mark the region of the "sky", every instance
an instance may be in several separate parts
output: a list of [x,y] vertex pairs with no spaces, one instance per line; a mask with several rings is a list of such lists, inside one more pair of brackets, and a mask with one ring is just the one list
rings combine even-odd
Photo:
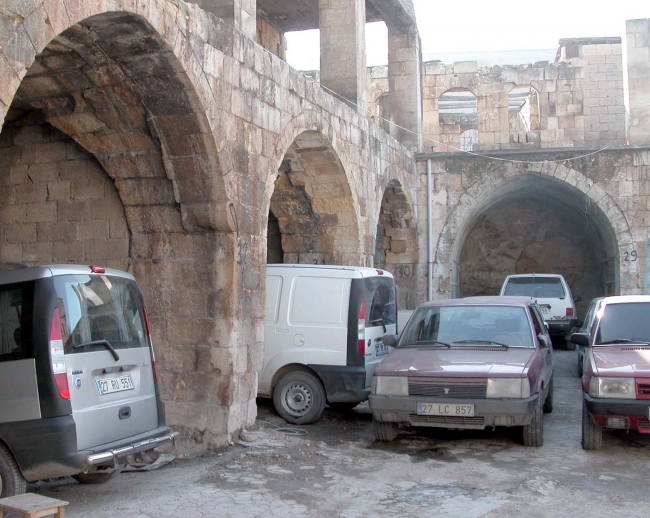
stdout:
[[[556,49],[559,38],[610,36],[625,36],[625,19],[650,18],[650,0],[413,0],[416,12],[424,59],[436,59],[436,55],[477,51],[496,51],[530,49]],[[288,47],[287,61],[295,68],[302,70],[314,70],[319,68],[319,34],[317,30],[287,33]],[[384,23],[374,23],[366,26],[368,66],[387,64],[387,31]]]

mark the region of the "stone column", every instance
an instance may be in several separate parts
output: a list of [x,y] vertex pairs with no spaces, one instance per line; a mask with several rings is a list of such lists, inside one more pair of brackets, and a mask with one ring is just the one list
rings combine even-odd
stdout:
[[632,145],[650,145],[650,19],[639,19],[626,21],[627,43],[627,65],[629,100],[629,124],[627,136],[628,143]]
[[394,123],[391,127],[391,134],[407,147],[418,151],[422,151],[422,111],[421,41],[416,25],[396,25],[390,24],[388,28],[388,44],[390,113],[391,119]]
[[366,116],[367,100],[367,79],[365,41],[365,23],[366,17],[365,0],[319,0],[319,13],[321,64],[321,84],[359,107],[362,114]]
[[207,12],[211,13],[232,25],[252,40],[256,40],[257,32],[256,9],[257,0],[186,0],[187,2],[196,4]]

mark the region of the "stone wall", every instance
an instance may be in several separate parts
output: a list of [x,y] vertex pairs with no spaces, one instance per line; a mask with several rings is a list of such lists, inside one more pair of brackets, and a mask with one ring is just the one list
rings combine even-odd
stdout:
[[257,18],[257,41],[261,46],[281,59],[286,61],[286,53],[288,44],[283,32],[273,26],[269,21],[259,15]]
[[27,116],[6,126],[0,137],[0,153],[2,160],[0,167],[0,262],[13,262],[31,265],[61,263],[96,264],[125,270],[130,266],[129,239],[124,208],[114,184],[94,158],[66,135],[46,124],[33,112],[31,117]]
[[645,145],[650,144],[650,19],[640,19],[627,21],[627,31],[626,48],[629,101],[629,119],[628,142],[634,145]]

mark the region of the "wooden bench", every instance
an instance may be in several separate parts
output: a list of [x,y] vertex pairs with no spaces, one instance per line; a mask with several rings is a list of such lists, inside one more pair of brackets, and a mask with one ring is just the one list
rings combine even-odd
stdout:
[[12,513],[18,515],[23,518],[39,518],[53,515],[57,518],[64,518],[65,506],[67,506],[68,502],[47,497],[32,493],[29,493],[16,496],[0,499],[0,518],[4,518],[6,513]]

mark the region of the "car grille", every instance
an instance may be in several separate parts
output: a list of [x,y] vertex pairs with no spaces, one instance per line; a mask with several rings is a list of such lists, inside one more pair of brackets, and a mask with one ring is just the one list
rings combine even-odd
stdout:
[[650,421],[648,420],[638,420],[637,423],[638,428],[640,432],[644,432],[646,433],[650,432]]
[[641,382],[637,380],[636,390],[638,399],[650,399],[650,380],[644,380]]
[[447,416],[433,416],[410,414],[409,416],[410,424],[414,426],[445,427],[459,428],[476,429],[484,429],[484,417],[469,417]]
[[414,396],[425,396],[447,398],[472,399],[486,399],[487,381],[483,380],[482,381],[448,380],[437,378],[415,377],[409,377],[408,385],[409,389],[409,395]]

